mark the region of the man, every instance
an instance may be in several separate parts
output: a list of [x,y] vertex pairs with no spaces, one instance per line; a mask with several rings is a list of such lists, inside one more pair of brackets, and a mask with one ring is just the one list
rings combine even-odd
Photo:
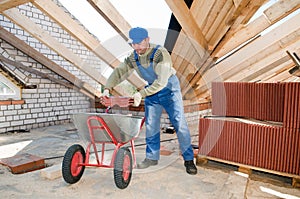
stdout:
[[185,119],[179,81],[176,75],[176,71],[172,66],[171,56],[165,48],[150,43],[150,39],[148,35],[148,31],[143,28],[138,27],[130,29],[129,36],[132,41],[131,44],[134,50],[113,72],[108,79],[103,94],[104,96],[108,96],[110,90],[124,80],[135,70],[142,78],[148,82],[148,85],[143,89],[133,95],[134,102],[133,106],[139,106],[142,98],[145,97],[145,105],[146,145],[146,158],[136,166],[140,169],[143,169],[158,164],[160,153],[160,119],[163,109],[165,109],[168,115],[170,120],[176,131],[179,142],[181,152],[184,159],[184,164],[186,168],[186,172],[193,175],[197,174],[197,169],[193,161],[194,157],[193,148],[192,150],[190,133]]

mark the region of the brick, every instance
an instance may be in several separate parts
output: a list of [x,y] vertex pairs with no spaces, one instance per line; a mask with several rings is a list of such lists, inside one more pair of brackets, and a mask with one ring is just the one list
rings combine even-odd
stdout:
[[26,99],[26,103],[29,104],[36,104],[37,103],[37,99]]
[[61,171],[62,165],[60,164],[56,165],[53,165],[53,166],[42,169],[40,173],[41,175],[41,177],[43,177],[47,179],[52,180],[62,177],[62,173]]
[[11,110],[9,111],[4,111],[4,116],[15,115],[17,114],[17,111],[15,110]]
[[[37,89],[22,89],[23,96],[25,99],[25,95],[23,94],[26,94],[37,93]],[[30,97],[26,95],[26,99],[28,97],[29,99]]]
[[20,115],[21,114],[26,114],[30,113],[30,110],[28,109],[21,109],[23,110],[18,110],[18,114]]
[[43,122],[47,122],[47,118],[37,118],[36,122],[39,123]]
[[[5,105],[11,105],[11,100],[1,100],[0,102],[0,106]],[[5,110],[8,108],[6,107],[5,109],[1,107],[1,110]]]
[[0,163],[4,165],[8,166],[13,174],[19,174],[28,172],[40,169],[45,168],[45,163],[43,158],[41,157],[40,157],[26,153],[24,154],[19,154],[9,158],[5,158],[1,159]]
[[21,120],[19,121],[13,121],[11,122],[11,126],[18,126],[23,125],[23,121]]
[[10,126],[10,122],[1,122],[0,124],[0,128],[9,127]]
[[36,122],[35,119],[31,119],[27,120],[24,120],[24,124],[32,124]]

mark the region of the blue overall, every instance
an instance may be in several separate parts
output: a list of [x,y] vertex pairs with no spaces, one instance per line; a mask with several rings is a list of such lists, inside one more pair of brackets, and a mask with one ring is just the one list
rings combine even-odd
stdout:
[[[179,81],[176,75],[172,75],[168,80],[167,86],[160,91],[152,95],[145,98],[145,111],[146,139],[146,158],[153,160],[158,160],[160,156],[160,118],[162,114],[163,108],[167,113],[170,120],[176,131],[178,139],[181,152],[185,161],[193,160],[194,156],[193,151],[191,144],[191,140],[190,133],[185,117],[183,108],[183,104]],[[135,57],[137,66],[141,74],[142,78],[148,82],[148,85],[151,85],[157,78],[156,74],[153,67],[153,58],[156,51],[159,46],[157,46],[154,50],[150,57],[150,65],[145,68],[139,62],[137,53],[135,52]]]

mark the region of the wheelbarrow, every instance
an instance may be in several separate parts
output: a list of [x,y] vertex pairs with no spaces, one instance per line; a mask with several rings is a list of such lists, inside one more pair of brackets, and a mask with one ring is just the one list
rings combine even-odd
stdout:
[[[74,144],[68,148],[64,156],[62,164],[62,174],[63,178],[67,183],[74,184],[80,180],[86,167],[96,167],[113,168],[114,180],[116,186],[121,189],[126,188],[130,182],[132,174],[132,170],[136,165],[136,161],[134,141],[140,132],[144,122],[144,118],[145,117],[119,114],[109,114],[107,109],[106,113],[81,113],[73,114],[72,117],[75,127],[76,127],[81,138],[88,142],[85,150],[81,144]],[[115,102],[127,107],[129,104],[123,102],[129,99],[121,98],[112,100],[107,98],[103,104],[110,105]],[[106,147],[108,144],[113,147],[113,152],[111,156],[111,161],[107,163],[105,160]],[[91,163],[90,156],[93,151],[95,155],[96,163]],[[98,146],[101,146],[101,151],[98,151]]]

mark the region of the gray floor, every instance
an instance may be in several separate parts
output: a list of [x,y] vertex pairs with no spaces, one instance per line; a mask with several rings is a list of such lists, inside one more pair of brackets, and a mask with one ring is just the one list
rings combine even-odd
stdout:
[[[162,134],[162,148],[168,151],[173,151],[172,155],[162,155],[158,165],[144,170],[134,169],[131,181],[128,187],[123,190],[117,188],[114,183],[113,174],[112,169],[90,167],[86,168],[82,177],[78,183],[71,185],[66,183],[61,177],[51,180],[41,176],[41,170],[36,171],[23,174],[14,175],[4,166],[0,165],[0,198],[99,198],[103,197],[116,198],[226,198],[294,198],[292,199],[300,198],[300,189],[291,187],[291,179],[269,174],[254,171],[250,176],[244,175],[238,172],[236,167],[211,161],[204,165],[198,165],[198,174],[193,176],[186,174],[182,159],[179,155],[177,141],[175,135],[167,134]],[[85,144],[80,137],[73,124],[66,124],[36,129],[26,133],[13,133],[0,135],[0,158],[17,153],[28,153],[46,158],[47,169],[55,166],[59,168],[63,157],[68,147],[76,143],[81,143],[85,148]],[[136,142],[136,147],[137,161],[141,161],[144,157],[145,148],[143,130]],[[197,144],[197,136],[192,136],[193,144]],[[109,155],[111,151],[106,152]]]

